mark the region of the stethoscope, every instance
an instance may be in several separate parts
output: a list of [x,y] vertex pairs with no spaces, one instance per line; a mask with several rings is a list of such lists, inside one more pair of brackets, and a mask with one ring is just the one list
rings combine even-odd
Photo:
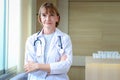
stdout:
[[[40,45],[42,45],[42,41],[40,40],[38,36],[37,37],[37,38],[34,42],[34,46],[36,46],[36,43],[39,42],[40,42]],[[41,33],[39,32],[36,34],[39,35]]]
[[[36,53],[37,53],[38,56],[41,56],[42,54],[42,42],[39,38],[38,36],[37,38],[34,42],[34,46],[35,46],[37,45],[37,49],[38,48]],[[65,52],[64,51],[62,43],[61,36],[58,36],[59,40],[58,46],[59,48],[59,52],[61,55]],[[36,34],[39,35],[39,34],[40,33]],[[41,49],[41,50],[40,51],[40,49]]]
[[34,42],[34,46],[36,46],[36,43],[39,42],[41,46],[42,44],[42,42],[39,38],[38,36],[37,38]]
[[38,57],[42,56],[42,42],[39,38],[38,36],[37,38],[34,42],[34,48],[36,45],[36,54]]
[[58,36],[59,40],[59,45],[58,45],[60,48],[59,52],[62,54],[64,53],[64,51],[62,43],[61,36]]

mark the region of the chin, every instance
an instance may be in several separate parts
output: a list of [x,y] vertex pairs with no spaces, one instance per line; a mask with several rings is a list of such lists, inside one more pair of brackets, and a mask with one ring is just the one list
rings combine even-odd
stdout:
[[44,26],[46,27],[44,28],[51,29],[51,27],[49,26]]

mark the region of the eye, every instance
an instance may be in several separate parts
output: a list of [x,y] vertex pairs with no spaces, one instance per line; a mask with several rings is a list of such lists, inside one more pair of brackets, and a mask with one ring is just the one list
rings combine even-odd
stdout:
[[42,14],[43,17],[47,16],[45,15],[47,14]]
[[54,14],[50,14],[50,16],[56,16]]

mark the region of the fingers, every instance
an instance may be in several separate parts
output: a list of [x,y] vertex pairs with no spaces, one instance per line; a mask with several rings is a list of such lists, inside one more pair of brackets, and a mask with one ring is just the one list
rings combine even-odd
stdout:
[[36,67],[35,67],[37,64],[31,61],[28,61],[28,64],[24,65],[24,69],[26,73],[27,72],[28,73],[36,70]]
[[25,72],[27,72],[27,73],[31,71],[30,68],[31,70],[30,65],[29,63],[25,65],[24,68]]
[[61,60],[59,61],[65,61],[67,58],[67,54],[66,56],[65,54],[61,56]]

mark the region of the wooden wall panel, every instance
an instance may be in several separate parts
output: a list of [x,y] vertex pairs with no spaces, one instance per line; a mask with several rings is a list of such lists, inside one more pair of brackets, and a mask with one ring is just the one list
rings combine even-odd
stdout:
[[69,33],[72,39],[73,47],[73,55],[78,55],[87,56],[92,55],[92,53],[97,51],[100,50],[115,50],[120,51],[120,2],[70,2],[69,5]]

